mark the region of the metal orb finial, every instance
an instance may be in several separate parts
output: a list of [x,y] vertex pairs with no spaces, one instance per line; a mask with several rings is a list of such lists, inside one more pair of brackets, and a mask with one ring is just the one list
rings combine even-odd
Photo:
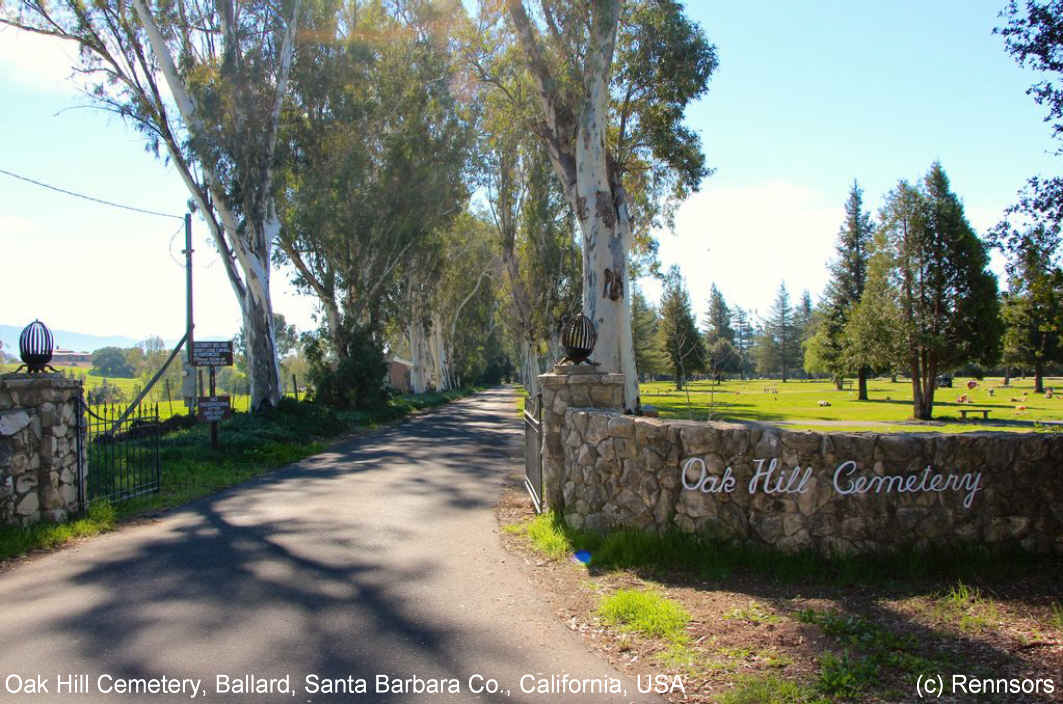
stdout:
[[19,343],[20,356],[26,368],[29,373],[42,373],[52,359],[54,344],[54,338],[48,328],[38,319],[26,326],[20,334]]
[[585,314],[580,313],[570,318],[563,326],[561,338],[562,345],[565,349],[566,355],[560,362],[568,361],[575,365],[587,361],[596,344],[597,334],[593,323]]

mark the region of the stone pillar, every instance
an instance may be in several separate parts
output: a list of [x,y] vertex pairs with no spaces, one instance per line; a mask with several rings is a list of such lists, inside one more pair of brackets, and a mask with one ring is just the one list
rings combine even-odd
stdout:
[[80,509],[78,484],[85,472],[78,472],[77,433],[80,426],[84,448],[86,425],[81,414],[82,382],[57,375],[8,374],[0,378],[0,523],[24,525],[43,520],[61,521]]
[[565,412],[569,407],[580,408],[623,409],[624,378],[623,374],[597,372],[593,366],[556,366],[553,371],[539,376],[543,399],[542,418],[542,432],[543,498],[548,508],[558,512],[564,511],[562,489],[564,471],[564,459],[562,441],[562,427],[565,417]]

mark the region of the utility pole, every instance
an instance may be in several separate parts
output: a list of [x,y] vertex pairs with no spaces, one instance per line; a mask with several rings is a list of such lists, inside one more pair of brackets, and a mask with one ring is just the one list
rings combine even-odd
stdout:
[[186,336],[187,352],[182,392],[185,399],[186,407],[191,415],[194,408],[198,394],[197,380],[192,363],[193,355],[193,331],[194,327],[193,308],[193,286],[191,213],[185,213],[185,247],[184,252],[186,260]]

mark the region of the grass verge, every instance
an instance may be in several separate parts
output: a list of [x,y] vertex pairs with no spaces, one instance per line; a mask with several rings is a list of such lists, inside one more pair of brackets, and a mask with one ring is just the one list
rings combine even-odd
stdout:
[[1006,569],[1009,574],[1024,574],[1043,565],[1036,556],[1019,551],[992,550],[982,546],[954,547],[947,549],[910,549],[878,554],[827,557],[811,552],[787,553],[767,548],[734,544],[708,536],[671,532],[660,535],[632,530],[617,531],[603,535],[571,528],[557,514],[546,512],[525,523],[523,529],[536,548],[549,557],[557,559],[582,551],[589,553],[589,564],[602,569],[639,569],[652,573],[685,571],[704,579],[724,579],[734,573],[749,574],[784,583],[800,582],[814,576],[819,583],[838,585],[861,584],[883,584],[915,580],[971,580]]
[[[726,544],[709,536],[643,534],[625,531],[600,536],[569,528],[557,515],[533,516],[505,502],[499,516],[512,546],[554,559],[536,561],[536,578],[550,580],[569,624],[621,669],[652,676],[663,671],[684,681],[685,693],[665,699],[690,704],[873,704],[909,700],[921,675],[962,672],[977,677],[1017,677],[1023,673],[1056,671],[1062,662],[1059,645],[1063,632],[1063,610],[1058,583],[1050,577],[1060,569],[1059,558],[970,548],[950,554],[915,550],[875,556],[826,558],[810,554],[794,555]],[[667,608],[674,608],[683,618],[668,618]]]
[[606,597],[601,602],[598,612],[604,623],[611,625],[617,625],[624,629],[651,637],[661,638],[672,644],[680,644],[686,642],[687,638],[684,630],[690,619],[689,613],[678,603],[655,592],[635,589],[621,589]]
[[721,696],[718,700],[719,704],[830,704],[830,700],[823,697],[810,687],[785,679],[773,674],[765,675],[747,675],[737,678],[735,687]]
[[33,549],[52,548],[60,546],[74,539],[92,536],[112,530],[116,522],[116,512],[109,503],[102,501],[92,505],[85,516],[65,523],[44,522],[25,527],[15,526],[0,526],[0,560],[12,558],[26,553]]

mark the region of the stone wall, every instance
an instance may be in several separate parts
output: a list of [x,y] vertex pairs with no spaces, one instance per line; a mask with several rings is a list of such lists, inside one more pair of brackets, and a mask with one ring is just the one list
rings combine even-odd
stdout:
[[592,407],[608,409],[623,409],[623,375],[594,372],[591,366],[565,366],[556,368],[553,372],[539,376],[542,396],[542,453],[544,500],[548,507],[561,506],[558,479],[563,463],[562,438],[561,434],[566,410],[571,407]]
[[560,495],[554,505],[572,526],[601,531],[625,526],[661,532],[672,528],[793,551],[808,548],[825,553],[848,554],[905,546],[946,545],[965,542],[1020,544],[1031,551],[1063,553],[1063,434],[1026,433],[892,434],[791,431],[768,425],[673,421],[627,416],[608,410],[568,408],[562,424],[563,457],[554,490]]
[[0,378],[0,523],[30,524],[44,519],[58,521],[79,509],[77,458],[77,429],[82,427],[82,442],[86,425],[81,417],[82,382],[55,375],[7,375]]

